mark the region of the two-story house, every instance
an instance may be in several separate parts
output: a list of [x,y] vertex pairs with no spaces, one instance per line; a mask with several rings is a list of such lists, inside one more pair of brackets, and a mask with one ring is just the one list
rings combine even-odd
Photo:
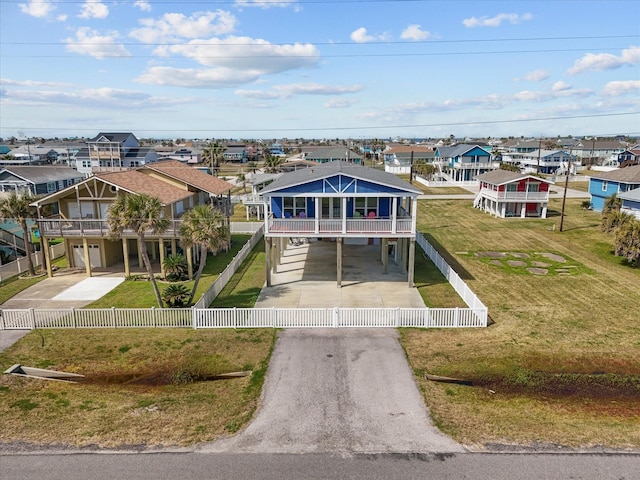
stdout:
[[416,227],[417,199],[421,191],[394,175],[374,169],[341,161],[336,161],[313,167],[282,174],[261,191],[267,216],[265,220],[265,245],[267,261],[267,285],[271,286],[271,254],[277,259],[281,253],[281,241],[294,237],[310,237],[324,239],[334,239],[336,244],[337,285],[341,287],[342,275],[342,243],[376,243],[381,246],[382,272],[386,273],[388,266],[388,248],[393,245],[396,257],[407,269],[409,286],[413,286]]
[[435,159],[435,153],[433,149],[429,147],[418,145],[403,145],[390,148],[382,152],[384,160],[385,171],[394,174],[410,174],[412,165],[418,162],[432,164]]
[[640,188],[640,164],[605,172],[599,172],[593,171],[589,180],[589,193],[591,196],[591,202],[592,206],[595,211],[602,211],[608,198],[615,194],[617,195],[635,189]]
[[76,164],[75,168],[82,173],[88,174],[97,172],[118,171],[125,169],[134,168],[158,161],[158,155],[152,147],[142,147],[133,133],[100,133],[95,137],[87,141],[87,148],[82,148],[76,155],[75,160]]
[[499,218],[514,217],[531,217],[546,218],[549,196],[549,187],[554,183],[535,176],[499,169],[475,177],[479,182],[479,192],[474,202],[474,206]]
[[[69,267],[84,268],[90,277],[94,268],[116,268],[122,263],[126,277],[130,275],[132,262],[139,268],[143,266],[137,246],[136,232],[126,231],[116,240],[109,238],[107,220],[109,207],[119,195],[146,194],[159,199],[163,206],[162,216],[170,220],[170,225],[166,232],[159,234],[147,233],[146,240],[152,260],[162,269],[165,256],[168,252],[177,253],[180,240],[179,229],[183,213],[196,205],[208,203],[214,204],[230,217],[232,208],[230,198],[231,184],[175,160],[167,160],[124,171],[98,173],[70,187],[40,199],[33,203],[39,212],[38,226],[46,253],[49,240],[53,238],[63,238]],[[52,217],[43,216],[43,207],[54,203],[57,214]],[[193,271],[193,262],[192,249],[185,249],[190,275]],[[50,268],[48,274],[52,275]]]
[[0,191],[27,191],[33,196],[53,193],[79,182],[83,180],[86,176],[69,167],[57,166],[12,166],[10,167],[0,168]]
[[448,171],[453,181],[459,182],[472,181],[474,177],[481,174],[499,168],[498,162],[492,161],[492,156],[491,152],[484,148],[477,145],[465,144],[450,146],[438,146],[435,153],[435,161],[439,163],[444,170]]

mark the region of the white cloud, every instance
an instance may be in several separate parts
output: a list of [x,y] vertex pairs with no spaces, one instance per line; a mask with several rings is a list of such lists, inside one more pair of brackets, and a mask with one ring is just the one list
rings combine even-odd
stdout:
[[80,18],[89,19],[95,18],[100,19],[104,19],[109,15],[109,11],[108,7],[99,0],[85,0],[85,2],[82,6],[81,12],[79,15]]
[[42,18],[46,17],[56,8],[50,0],[31,0],[25,4],[19,4],[20,10],[24,13],[33,17]]
[[558,81],[553,85],[552,90],[552,91],[557,92],[567,91],[572,89],[571,85],[563,81]]
[[416,24],[412,24],[407,27],[401,34],[402,39],[418,41],[429,39],[432,35],[430,32],[422,30],[420,25]]
[[631,93],[640,93],[640,80],[628,80],[626,81],[611,81],[605,85],[602,91],[602,95],[608,97],[612,97],[625,95]]
[[473,17],[463,20],[462,24],[469,28],[482,27],[499,27],[504,21],[514,24],[518,24],[524,21],[532,20],[533,15],[529,13],[521,14],[523,15],[506,13],[501,13],[493,17],[484,16],[479,18]]
[[180,55],[193,60],[203,65],[211,67],[224,67],[248,71],[253,71],[259,74],[272,74],[304,67],[311,67],[317,65],[320,56],[316,47],[310,44],[274,45],[264,40],[247,37],[237,37],[231,36],[224,39],[214,38],[207,40],[195,40],[188,43],[159,47],[154,52],[159,55]]
[[291,6],[299,7],[296,0],[288,1],[259,0],[236,0],[234,4],[238,7],[257,7],[265,9],[272,8],[283,8]]
[[134,2],[134,6],[138,8],[142,11],[151,11],[151,5],[148,1],[144,0],[137,0],[135,1]]
[[165,67],[160,66],[149,68],[147,71],[134,80],[139,83],[166,86],[177,86],[189,88],[227,88],[252,82],[259,78],[259,73],[250,71],[241,71],[228,68],[192,69],[182,69],[171,67]]
[[357,103],[357,100],[351,99],[333,98],[323,104],[325,108],[347,108]]
[[376,36],[368,35],[366,28],[360,27],[351,33],[350,37],[354,42],[359,43],[366,43],[371,42],[382,39],[382,36]]
[[3,78],[0,78],[0,84],[6,86],[11,86],[34,87],[40,87],[44,86],[49,87],[68,87],[71,85],[67,83],[57,82],[34,81],[32,80],[15,80]]
[[64,41],[67,43],[66,50],[72,52],[92,56],[99,59],[115,56],[120,57],[128,57],[132,55],[124,47],[116,42],[117,32],[107,35],[101,35],[87,27],[81,27],[76,32],[76,38],[68,38]]
[[192,39],[231,33],[235,30],[237,19],[233,14],[222,10],[199,12],[188,17],[180,13],[168,13],[157,19],[148,18],[139,20],[142,27],[131,31],[130,36],[144,43],[160,43],[173,41],[184,38]]
[[542,81],[548,78],[550,74],[546,70],[542,69],[538,69],[527,73],[522,77],[514,79],[517,81],[531,81],[535,82]]
[[314,83],[301,83],[297,84],[277,85],[271,91],[251,90],[237,90],[235,94],[249,98],[266,99],[282,99],[300,95],[339,95],[355,93],[362,90],[362,86],[358,85],[342,86],[326,85]]
[[634,65],[640,63],[640,46],[630,46],[629,48],[622,50],[621,55],[617,56],[606,53],[597,54],[589,53],[584,56],[575,62],[573,66],[566,73],[573,75],[587,71],[604,71],[618,68],[625,65]]

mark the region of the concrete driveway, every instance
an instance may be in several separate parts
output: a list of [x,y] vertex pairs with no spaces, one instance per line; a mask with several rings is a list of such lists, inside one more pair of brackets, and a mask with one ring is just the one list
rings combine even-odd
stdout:
[[276,273],[272,275],[272,286],[262,288],[255,307],[260,308],[278,307],[283,308],[327,308],[331,307],[386,308],[404,307],[409,308],[425,308],[424,303],[417,289],[408,287],[407,273],[390,258],[387,273],[383,275],[380,257],[380,247],[376,245],[343,245],[343,276],[341,289],[337,285],[336,242],[312,241],[298,246],[287,245]]
[[202,450],[208,452],[284,453],[324,453],[345,454],[368,453],[407,453],[462,452],[463,447],[441,433],[432,424],[394,329],[304,329],[280,331],[271,361],[263,394],[262,405],[256,417],[246,429],[237,436],[202,446]]
[[[24,290],[0,305],[0,309],[58,309],[81,308],[95,300],[100,298],[125,280],[123,274],[99,273],[92,277],[87,277],[85,272],[66,271],[56,273],[53,277],[47,278]],[[0,330],[0,352],[12,345],[29,332],[28,330]]]

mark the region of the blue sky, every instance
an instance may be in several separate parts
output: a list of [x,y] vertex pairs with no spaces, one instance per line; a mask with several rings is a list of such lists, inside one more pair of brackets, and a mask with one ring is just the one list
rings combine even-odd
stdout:
[[0,0],[0,137],[48,136],[92,136],[101,131],[131,131],[139,137],[176,138],[361,138],[473,136],[477,137],[640,134],[640,1],[439,1],[311,0],[291,1],[257,0],[200,1]]

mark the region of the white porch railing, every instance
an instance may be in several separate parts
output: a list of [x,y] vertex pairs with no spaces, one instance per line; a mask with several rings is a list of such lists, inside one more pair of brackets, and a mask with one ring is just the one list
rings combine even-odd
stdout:
[[412,230],[412,219],[405,217],[396,219],[394,231],[393,220],[388,218],[347,218],[343,223],[343,219],[320,219],[316,222],[315,218],[273,218],[271,215],[268,220],[268,230],[269,234],[282,234],[294,236],[299,236],[304,235],[308,236],[328,234],[369,234],[373,235],[382,234],[410,234]]
[[192,328],[196,329],[215,328],[346,328],[405,327],[428,328],[466,328],[485,327],[481,309],[447,308],[336,308],[299,309],[285,308],[227,308],[205,309],[200,308],[184,309],[65,309],[59,310],[47,309],[3,310],[0,319],[0,330],[19,329],[23,330],[75,328]]
[[521,192],[501,191],[497,191],[485,188],[480,190],[480,194],[487,198],[494,200],[516,201],[523,202],[527,201],[532,202],[548,201],[549,197],[549,192]]

